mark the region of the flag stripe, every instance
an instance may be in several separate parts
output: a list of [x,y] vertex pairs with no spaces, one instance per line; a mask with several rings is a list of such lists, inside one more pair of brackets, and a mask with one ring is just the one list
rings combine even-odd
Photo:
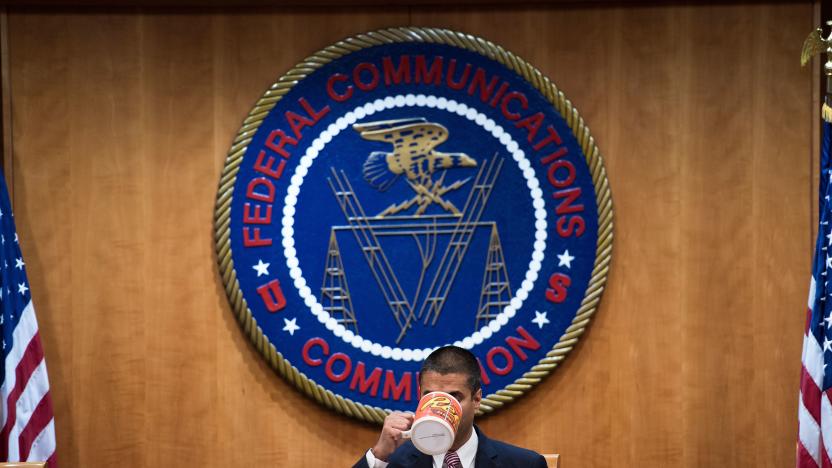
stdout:
[[18,422],[11,427],[11,431],[8,437],[9,457],[11,459],[18,460],[22,459],[20,455],[19,446],[20,435],[31,418],[34,411],[38,404],[48,394],[48,382],[45,378],[46,372],[45,361],[41,360],[41,362],[36,369],[18,400],[16,407],[18,414]]
[[797,452],[797,456],[798,466],[808,468],[819,468],[819,466],[812,457],[802,444],[798,441]]
[[[15,433],[19,432],[21,423],[25,422],[32,409],[26,404],[29,403],[33,393],[38,391],[38,384],[40,379],[36,378],[39,370],[43,369],[41,373],[45,374],[42,351],[38,337],[37,332],[30,342],[15,372],[16,376],[16,383],[14,388],[9,394],[7,401],[8,417],[0,435],[0,443],[5,447],[9,447],[6,456],[10,459],[17,459],[17,442]],[[17,418],[19,411],[21,418]],[[38,396],[38,402],[42,395]]]
[[808,411],[803,403],[802,397],[800,398],[798,408],[799,430],[799,441],[801,446],[813,461],[816,467],[820,467],[820,428],[818,420],[814,419]]
[[[52,418],[41,432],[36,437],[32,444],[26,461],[36,461],[41,462],[51,460],[56,447],[54,432],[54,418]],[[58,468],[55,462],[51,461],[48,466]]]
[[57,468],[57,463],[54,454],[56,447],[54,431],[54,418],[49,421],[45,428],[37,437],[32,444],[30,452],[27,461],[47,461],[47,468]]
[[[832,447],[832,433],[828,430],[821,430],[822,441],[821,442],[821,448],[820,452],[824,466],[832,459],[832,455],[829,451]],[[821,398],[821,422],[826,421],[832,421],[832,404],[830,401],[828,393],[824,392]],[[822,423],[820,427],[824,427]],[[832,464],[830,464],[830,468],[832,468]]]
[[[28,305],[24,308],[18,324],[15,328],[12,334],[12,347],[5,359],[4,372],[5,378],[0,389],[0,396],[5,395],[9,395],[10,389],[14,388],[16,384],[16,376],[15,369],[22,358],[23,354],[31,340],[36,334],[38,329],[34,314],[34,309],[30,301]],[[0,402],[2,402],[3,426],[9,421],[9,413],[7,405],[7,399],[0,397]],[[0,446],[0,454],[4,455],[4,449]],[[6,444],[2,444],[4,448]]]
[[821,421],[821,392],[819,387],[811,378],[805,367],[802,368],[801,389],[802,401],[806,409],[812,418],[816,421]]
[[[18,443],[20,450],[19,458],[22,460],[29,460],[30,451],[36,440],[53,419],[52,414],[51,401],[47,393],[40,401],[31,416],[28,423],[18,438]],[[35,460],[39,462],[44,460]]]
[[5,402],[8,409],[7,415],[3,429],[3,434],[8,434],[8,429],[15,423],[16,409],[16,404],[19,398],[32,375],[42,359],[42,354],[35,338],[37,336],[37,332],[28,343],[13,373],[15,385],[9,393]]
[[823,382],[824,366],[824,362],[823,351],[820,345],[813,335],[810,333],[804,337],[803,358],[804,369],[806,370],[816,386],[821,387]]

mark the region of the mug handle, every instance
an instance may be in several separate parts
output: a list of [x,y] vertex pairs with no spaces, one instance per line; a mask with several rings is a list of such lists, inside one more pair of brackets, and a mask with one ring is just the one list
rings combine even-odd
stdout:
[[402,439],[411,439],[412,435],[412,429],[405,431],[401,431],[400,434]]

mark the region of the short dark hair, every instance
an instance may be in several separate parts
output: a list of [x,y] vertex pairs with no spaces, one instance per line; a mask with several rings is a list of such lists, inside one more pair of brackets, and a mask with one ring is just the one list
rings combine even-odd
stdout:
[[462,374],[467,376],[467,384],[473,394],[481,388],[481,374],[479,362],[475,356],[469,351],[463,348],[451,345],[438,348],[431,353],[425,360],[422,365],[420,372],[420,381],[422,375],[427,372],[434,372],[444,375],[454,373]]

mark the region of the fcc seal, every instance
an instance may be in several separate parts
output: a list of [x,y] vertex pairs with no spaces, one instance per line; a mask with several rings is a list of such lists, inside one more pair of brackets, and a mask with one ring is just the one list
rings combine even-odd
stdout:
[[230,151],[218,191],[215,226],[218,261],[230,304],[258,349],[279,373],[325,406],[364,420],[382,421],[386,410],[410,410],[418,400],[418,368],[433,348],[453,343],[471,350],[480,360],[484,385],[482,411],[489,412],[522,395],[557,366],[581,336],[600,300],[611,256],[612,204],[601,156],[581,117],[555,85],[518,57],[482,39],[446,30],[402,28],[373,32],[345,40],[312,55],[277,81],[262,97],[246,119]]

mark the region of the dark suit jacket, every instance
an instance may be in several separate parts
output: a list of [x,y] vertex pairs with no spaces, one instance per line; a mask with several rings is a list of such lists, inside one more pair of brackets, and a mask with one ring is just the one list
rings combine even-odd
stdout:
[[[478,427],[474,426],[478,436],[478,447],[475,459],[475,468],[546,468],[546,462],[542,456],[532,451],[487,438]],[[388,468],[432,468],[433,457],[419,452],[409,440],[394,452],[390,458]],[[352,468],[369,468],[364,455]]]

